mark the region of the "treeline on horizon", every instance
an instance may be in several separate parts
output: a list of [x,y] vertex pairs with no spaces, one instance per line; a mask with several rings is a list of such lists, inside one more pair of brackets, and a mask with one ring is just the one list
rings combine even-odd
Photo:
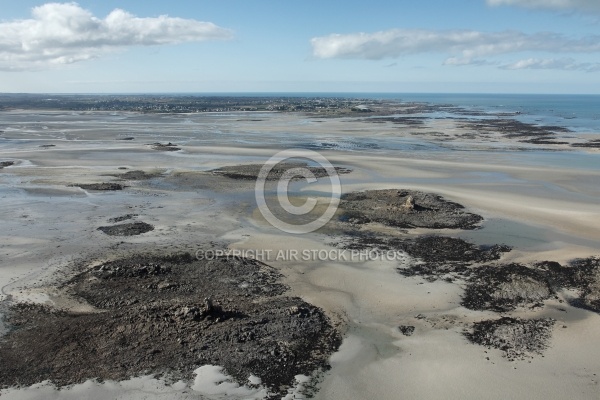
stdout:
[[99,95],[51,94],[0,94],[0,110],[15,109],[63,110],[76,111],[131,111],[154,112],[192,112],[225,111],[306,111],[320,109],[331,109],[350,108],[365,100],[324,97],[256,96],[244,96],[224,95],[220,96],[184,95],[179,96],[161,95]]

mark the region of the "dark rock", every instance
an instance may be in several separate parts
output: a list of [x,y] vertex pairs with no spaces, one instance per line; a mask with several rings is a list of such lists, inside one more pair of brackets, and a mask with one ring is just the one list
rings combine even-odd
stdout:
[[110,174],[109,176],[117,177],[123,180],[147,180],[163,176],[162,173],[154,172],[156,173],[148,173],[144,171],[138,170],[134,170],[119,174]]
[[511,251],[510,247],[504,245],[480,246],[471,243],[459,238],[431,235],[419,236],[415,238],[409,238],[381,235],[375,235],[356,231],[351,238],[340,244],[347,249],[384,251],[402,251],[416,260],[408,265],[397,268],[400,274],[406,276],[421,276],[428,280],[467,278],[474,266],[484,263],[500,259],[504,253]]
[[[99,312],[83,313],[56,310],[48,306],[15,304],[10,310],[7,321],[12,329],[0,343],[0,387],[29,385],[47,380],[60,387],[80,383],[88,379],[122,380],[141,375],[166,375],[174,379],[193,379],[192,371],[200,365],[211,364],[224,366],[227,373],[241,384],[245,384],[251,374],[259,377],[270,392],[283,397],[295,382],[295,376],[299,374],[311,375],[314,371],[328,368],[328,358],[341,344],[341,337],[321,310],[298,298],[284,296],[287,287],[280,282],[281,274],[267,265],[254,260],[224,257],[212,260],[197,260],[187,253],[156,257],[142,255],[111,261],[82,272],[62,285],[72,296],[83,299],[96,308]],[[163,288],[166,282],[173,284],[167,289]]]
[[400,328],[399,329],[402,334],[406,336],[412,336],[415,330],[415,327],[413,326],[402,325],[398,327]]
[[362,224],[373,222],[399,228],[466,229],[475,229],[483,219],[481,216],[465,211],[464,206],[447,200],[438,195],[416,191],[389,189],[384,190],[374,190],[344,194],[341,198],[339,207],[341,211],[340,221],[355,224]]
[[14,164],[14,162],[12,161],[3,161],[5,162],[0,162],[0,169],[7,167],[13,166]]
[[407,267],[398,269],[399,273],[406,276],[422,276],[430,280],[436,280],[447,274],[451,274],[457,277],[464,277],[470,274],[470,266],[500,259],[503,254],[510,251],[510,247],[504,245],[480,246],[471,243],[459,238],[455,238],[439,236],[421,236],[414,239],[404,240],[399,247],[412,257],[416,258],[418,262]]
[[533,268],[543,274],[554,290],[560,290],[561,288],[574,287],[578,284],[575,281],[575,274],[576,270],[572,268],[564,266],[557,262],[551,261],[545,261],[534,264]]
[[97,183],[93,184],[74,184],[69,186],[75,187],[79,187],[85,190],[106,191],[115,191],[124,189],[126,186],[120,184],[114,183]]
[[[227,177],[231,179],[242,180],[255,180],[259,177],[260,172],[264,165],[262,164],[251,164],[247,165],[227,166],[210,171],[213,174]],[[322,167],[314,167],[304,163],[282,162],[272,167],[268,175],[265,177],[267,181],[275,181],[281,179],[284,174],[289,170],[297,168],[306,169],[312,173],[317,178],[325,177],[329,175],[328,171]],[[340,167],[335,167],[335,174],[347,174],[351,172],[351,170]],[[297,180],[302,178],[293,178]]]
[[182,149],[176,146],[178,145],[173,144],[170,142],[166,144],[164,144],[157,142],[158,143],[153,143],[151,146],[152,149],[160,151],[178,151]]
[[580,143],[575,143],[571,144],[572,147],[585,148],[595,148],[600,149],[600,139],[595,139],[597,140],[590,140],[586,142]]
[[570,263],[570,267],[574,269],[573,276],[573,286],[581,291],[581,303],[576,305],[590,309],[596,312],[600,312],[600,257],[591,257],[584,259],[576,259]]
[[536,138],[534,139],[520,140],[520,142],[527,143],[537,144],[552,145],[568,145],[571,143],[562,141],[549,140],[545,138]]
[[418,127],[424,125],[426,118],[424,117],[411,117],[397,116],[391,117],[388,116],[384,117],[369,118],[368,120],[363,120],[364,122],[377,123],[390,122],[394,124],[411,126],[414,127]]
[[470,129],[474,130],[478,136],[493,133],[497,133],[508,139],[537,140],[541,141],[548,140],[558,133],[567,133],[571,132],[568,128],[557,126],[545,126],[526,123],[511,119],[498,118],[498,119],[462,120],[458,128]]
[[530,357],[534,355],[540,355],[546,350],[549,345],[555,320],[550,318],[538,319],[525,319],[506,317],[494,320],[485,320],[480,322],[474,323],[471,331],[465,332],[465,336],[473,343],[496,349],[502,350],[504,354],[509,360],[522,359]]
[[134,223],[129,223],[117,225],[100,227],[97,229],[108,235],[115,236],[128,236],[139,235],[154,230],[153,226],[147,223],[141,222],[132,222]]
[[566,288],[578,290],[580,294],[580,298],[571,301],[571,305],[582,308],[588,309],[595,312],[600,312],[600,257],[590,257],[588,258],[576,259],[570,262],[568,266],[563,266],[556,262],[547,261],[538,263],[534,267],[546,275],[553,286],[559,288]]
[[489,310],[499,312],[511,311],[520,306],[534,307],[543,305],[543,301],[547,299],[554,294],[554,290],[546,277],[539,271],[520,264],[513,263],[504,265],[485,266],[474,269],[471,274],[461,304],[467,308],[475,310]]

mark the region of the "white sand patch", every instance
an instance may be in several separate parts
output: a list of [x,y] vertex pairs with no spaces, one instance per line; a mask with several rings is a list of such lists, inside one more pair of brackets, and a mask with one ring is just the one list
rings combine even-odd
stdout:
[[253,383],[259,387],[253,388],[246,386],[241,386],[223,372],[223,367],[210,365],[206,365],[195,370],[196,377],[191,388],[195,391],[212,399],[264,399],[268,393],[266,389],[261,387],[257,383],[257,378],[252,376],[249,382],[251,385]]
[[[92,380],[65,388],[58,389],[52,383],[47,381],[24,388],[13,388],[0,390],[0,395],[3,399],[16,400],[102,400],[106,399],[131,400],[165,400],[169,399],[180,400],[194,399],[221,400],[225,399],[254,400],[265,399],[268,395],[267,389],[261,386],[261,379],[253,375],[249,377],[247,385],[240,385],[234,382],[232,378],[223,372],[223,367],[211,365],[206,365],[195,370],[196,378],[189,384],[183,381],[178,381],[169,385],[162,379],[157,379],[150,376],[142,376],[119,382],[111,381],[99,382]],[[302,393],[305,384],[311,381],[309,377],[302,375],[296,375],[296,384],[283,399],[288,400],[305,398]]]
[[162,380],[156,379],[148,376],[133,378],[120,382],[108,381],[100,383],[89,380],[81,384],[74,385],[68,388],[58,389],[49,382],[45,382],[31,386],[27,388],[1,390],[0,395],[3,399],[14,400],[103,400],[107,399],[122,400],[179,400],[198,399],[198,395],[192,392],[184,382],[177,382],[171,385],[167,384]]
[[[401,353],[388,358],[375,356],[364,342],[352,336],[347,338],[339,353],[332,357],[333,368],[316,399],[372,398],[383,399],[407,398],[412,399],[527,399],[566,398],[587,399],[596,398],[598,379],[594,374],[598,372],[596,359],[600,354],[597,338],[588,330],[597,331],[599,324],[596,317],[594,322],[581,322],[581,326],[573,325],[566,328],[557,327],[550,349],[544,358],[529,361],[507,362],[497,350],[488,350],[483,347],[469,344],[458,331],[433,330],[396,341]],[[570,337],[568,330],[577,329],[579,333]]]

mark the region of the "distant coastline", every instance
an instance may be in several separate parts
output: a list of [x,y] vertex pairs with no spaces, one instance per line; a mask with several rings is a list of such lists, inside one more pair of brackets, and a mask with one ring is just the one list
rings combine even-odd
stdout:
[[334,115],[347,114],[351,111],[360,112],[365,110],[352,109],[365,103],[376,104],[381,107],[397,104],[416,103],[434,106],[438,113],[429,115],[434,118],[457,117],[450,107],[456,107],[462,110],[458,116],[481,114],[507,114],[522,123],[561,126],[580,133],[600,133],[600,95],[582,95],[504,94],[403,93],[335,93],[331,92],[315,93],[282,92],[278,93],[249,93],[193,93],[153,94],[16,94],[0,93],[0,109],[33,109],[83,111],[125,111],[171,113],[240,111],[317,112]]

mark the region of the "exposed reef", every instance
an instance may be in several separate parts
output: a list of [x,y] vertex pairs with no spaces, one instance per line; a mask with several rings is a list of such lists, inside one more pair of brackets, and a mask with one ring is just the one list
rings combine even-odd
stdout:
[[341,337],[322,310],[296,297],[285,297],[287,287],[280,282],[281,275],[272,268],[258,261],[235,258],[222,258],[200,261],[187,254],[157,257],[138,255],[89,267],[64,284],[63,288],[69,295],[83,300],[96,310],[83,313],[30,304],[17,304],[10,309],[8,321],[13,330],[0,342],[0,386],[25,386],[47,380],[59,386],[81,383],[88,379],[110,380],[124,380],[134,376],[151,374],[180,379],[193,379],[192,373],[197,367],[208,364],[223,366],[228,374],[243,384],[252,375],[258,376],[273,395],[285,395],[298,374],[312,375],[315,371],[327,369],[329,356],[340,346]]
[[138,235],[149,232],[154,230],[154,226],[144,222],[131,222],[133,223],[128,223],[116,225],[99,227],[98,229],[108,235],[113,236],[133,236]]
[[539,319],[524,319],[518,318],[504,317],[499,319],[476,322],[471,330],[464,333],[467,338],[473,343],[492,348],[502,350],[506,358],[510,360],[530,358],[535,355],[540,355],[547,349],[551,338],[555,320],[549,318]]
[[446,200],[440,195],[409,190],[386,189],[384,190],[373,190],[344,194],[341,198],[339,207],[341,211],[340,220],[351,224],[364,224],[373,222],[398,228],[467,229],[475,229],[483,219],[481,216],[466,211],[462,205]]
[[104,191],[116,191],[124,189],[126,186],[116,183],[94,183],[92,184],[74,184],[69,186],[77,187],[81,188],[85,190]]
[[170,152],[174,151],[178,151],[182,149],[176,145],[170,142],[166,143],[168,144],[164,144],[157,142],[150,145],[153,150]]
[[[266,181],[275,181],[281,179],[286,172],[296,169],[308,170],[317,178],[327,177],[329,174],[325,167],[320,167],[310,166],[305,163],[282,162],[273,166],[265,177]],[[261,169],[265,166],[262,164],[250,164],[246,165],[227,166],[209,171],[216,175],[224,176],[231,179],[242,180],[255,180],[259,177]],[[346,174],[351,172],[350,168],[334,167],[337,174]],[[297,177],[293,179],[301,179]]]

